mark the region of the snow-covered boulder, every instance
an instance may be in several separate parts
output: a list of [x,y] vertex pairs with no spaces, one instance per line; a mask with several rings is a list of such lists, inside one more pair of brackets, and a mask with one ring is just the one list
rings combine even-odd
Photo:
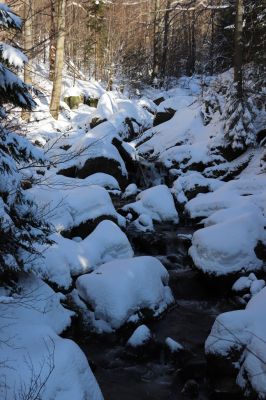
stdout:
[[250,299],[250,298],[254,296],[261,290],[265,287],[265,281],[262,279],[257,279],[256,275],[253,273],[251,273],[247,276],[242,276],[233,284],[232,289],[233,293],[237,295],[236,299],[239,300],[240,304],[246,304]]
[[184,347],[178,342],[169,337],[168,336],[165,340],[165,344],[168,350],[172,353],[177,353],[184,349]]
[[35,398],[40,397],[44,400],[64,400],[79,399],[104,400],[94,377],[85,356],[80,349],[73,341],[61,338],[59,334],[70,325],[70,318],[74,313],[62,307],[59,299],[64,299],[62,295],[53,291],[49,286],[34,276],[24,278],[20,278],[17,285],[21,288],[18,294],[11,294],[0,287],[0,308],[1,318],[10,322],[1,324],[1,340],[4,340],[1,347],[1,382],[6,383],[0,386],[0,398],[11,400],[18,398]]
[[83,95],[79,87],[75,86],[68,88],[64,91],[63,96],[64,101],[70,108],[71,109],[78,108],[79,104],[83,103]]
[[91,268],[94,269],[101,264],[106,263],[112,260],[120,259],[124,259],[133,257],[134,253],[128,239],[126,235],[116,224],[109,220],[105,220],[100,223],[95,229],[81,244],[83,247],[85,255],[86,254],[90,261]]
[[47,217],[48,221],[53,224],[57,232],[63,232],[68,237],[72,237],[79,236],[84,238],[94,229],[98,222],[104,219],[109,219],[123,223],[120,215],[116,212],[109,194],[104,188],[94,185],[84,186],[80,186],[68,188],[68,187],[55,190],[53,187],[45,186],[37,186],[27,191],[28,195],[36,201]]
[[130,337],[127,342],[127,346],[133,347],[134,348],[138,347],[142,347],[146,345],[151,339],[152,338],[152,334],[150,330],[147,326],[143,324],[144,325],[140,325],[133,333]]
[[237,214],[233,217],[230,208],[227,212],[223,212],[223,222],[215,223],[215,214],[212,215],[213,220],[213,224],[195,232],[192,239],[192,245],[188,252],[193,260],[196,267],[205,273],[212,275],[220,276],[235,273],[242,271],[254,271],[260,269],[263,263],[257,257],[254,250],[258,241],[263,237],[264,233],[263,219],[261,213],[257,210],[251,208],[249,212]]
[[63,237],[59,234],[54,234],[50,237],[52,244],[47,248],[38,248],[38,251],[42,253],[43,257],[36,260],[28,266],[37,275],[54,283],[63,288],[68,288],[72,283],[72,277],[86,273],[94,269],[101,264],[116,259],[120,259],[133,257],[134,253],[126,235],[122,231],[116,224],[108,220],[104,220],[98,224],[92,233],[83,240],[77,241],[71,240]]
[[213,326],[210,334],[205,344],[205,352],[211,358],[212,362],[219,362],[221,358],[233,364],[237,375],[236,381],[246,395],[250,395],[252,391],[256,393],[254,398],[265,399],[266,387],[266,361],[265,357],[266,351],[266,313],[265,309],[266,297],[266,288],[264,288],[248,302],[245,310],[233,311],[222,314],[218,316]]
[[170,189],[165,185],[159,185],[145,190],[139,193],[136,198],[137,201],[135,203],[131,203],[123,207],[123,212],[132,212],[138,215],[147,214],[153,221],[160,222],[166,222],[179,223],[178,215]]
[[128,185],[125,190],[122,196],[124,198],[128,198],[132,196],[136,196],[138,194],[139,190],[136,184],[134,183],[132,183]]
[[177,202],[182,204],[186,203],[191,199],[195,197],[199,193],[205,193],[214,191],[221,187],[224,183],[218,180],[204,177],[201,173],[197,172],[190,172],[183,176],[181,176],[174,181],[173,185],[172,192],[176,198]]
[[127,171],[124,161],[116,147],[112,144],[113,138],[120,138],[118,131],[111,122],[105,121],[88,132],[77,138],[73,137],[71,141],[72,145],[70,149],[64,153],[64,158],[65,162],[60,164],[59,174],[70,177],[77,177],[83,179],[93,174],[101,172],[114,176],[118,181],[120,185],[125,186],[127,182]]
[[173,297],[170,289],[168,285],[168,273],[159,260],[152,257],[145,256],[128,259],[112,261],[102,265],[93,272],[82,276],[77,279],[76,284],[79,296],[93,309],[91,316],[91,322],[97,331],[100,324],[102,330],[108,331],[117,329],[127,322],[137,322],[144,317],[142,310],[149,309],[154,316],[160,315],[173,301]]

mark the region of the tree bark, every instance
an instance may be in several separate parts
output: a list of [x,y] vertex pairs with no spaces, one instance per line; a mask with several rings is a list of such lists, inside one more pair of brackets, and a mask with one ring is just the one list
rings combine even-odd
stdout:
[[[28,58],[28,62],[24,68],[24,82],[27,84],[32,85],[32,65],[31,60],[32,54],[31,54],[33,46],[33,27],[32,29],[33,21],[33,7],[32,0],[24,0],[24,27],[23,31],[24,35],[24,50]],[[30,111],[23,110],[21,114],[22,119],[26,121],[30,121]]]
[[164,17],[164,28],[163,47],[162,61],[161,70],[161,75],[163,79],[165,79],[166,71],[167,60],[168,54],[168,42],[169,30],[170,26],[169,25],[169,21],[171,9],[171,0],[167,0],[166,7],[166,9]]
[[55,69],[52,94],[50,105],[50,111],[52,116],[56,119],[58,119],[61,93],[62,81],[62,75],[64,60],[65,31],[66,0],[58,0],[58,6],[57,29],[57,39],[56,46],[55,65]]
[[236,11],[235,24],[234,47],[234,82],[236,83],[237,91],[237,97],[242,100],[243,94],[243,87],[242,89],[243,79],[242,65],[243,63],[243,19],[244,9],[243,0],[236,0]]
[[154,0],[154,19],[153,24],[154,32],[153,51],[153,62],[152,75],[152,79],[157,78],[159,73],[159,26],[160,22],[159,15],[159,8],[160,4],[159,0]]
[[51,15],[50,38],[49,58],[50,67],[49,72],[49,78],[52,82],[54,80],[55,64],[56,43],[56,17],[55,0],[50,0],[50,11]]

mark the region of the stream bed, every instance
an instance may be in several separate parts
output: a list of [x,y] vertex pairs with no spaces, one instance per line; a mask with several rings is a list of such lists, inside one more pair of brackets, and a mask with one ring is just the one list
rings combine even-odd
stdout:
[[[195,231],[196,227],[178,227],[165,224],[157,226],[155,232],[145,233],[129,229],[126,233],[137,255],[151,255],[159,258],[169,272],[170,280],[169,284],[175,298],[175,304],[157,320],[148,320],[144,322],[151,330],[154,335],[154,347],[148,351],[144,351],[140,354],[131,354],[126,347],[126,342],[134,330],[134,326],[122,329],[114,334],[98,336],[84,331],[78,322],[68,335],[78,343],[86,355],[106,400],[177,400],[195,398],[203,400],[208,399],[240,399],[239,394],[235,392],[231,382],[223,382],[214,388],[209,382],[207,364],[204,353],[204,344],[217,314],[234,309],[234,303],[216,290],[211,290],[205,284],[203,280],[190,264],[187,252],[189,247],[191,234]],[[167,336],[182,344],[185,350],[181,354],[169,355],[165,349],[165,340]]]

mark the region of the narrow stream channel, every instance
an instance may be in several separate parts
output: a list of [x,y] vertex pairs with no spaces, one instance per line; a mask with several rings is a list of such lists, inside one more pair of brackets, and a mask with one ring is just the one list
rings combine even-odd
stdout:
[[[220,395],[214,395],[208,381],[206,361],[204,354],[204,344],[216,316],[220,313],[232,309],[233,305],[230,300],[222,297],[217,293],[210,293],[197,273],[188,264],[187,249],[189,248],[187,238],[194,230],[190,227],[175,227],[167,225],[160,225],[152,234],[133,231],[128,230],[127,235],[137,255],[152,255],[158,257],[168,270],[170,277],[170,285],[176,301],[175,305],[157,320],[146,321],[147,325],[155,335],[155,347],[139,355],[129,353],[125,345],[135,327],[123,329],[112,335],[97,336],[84,332],[79,324],[71,331],[71,336],[80,346],[86,355],[93,369],[104,396],[105,400],[174,400],[193,398],[193,389],[189,397],[183,392],[184,385],[191,380],[197,383],[196,392],[194,398],[202,399],[237,399],[237,397],[226,396],[222,389]],[[168,336],[184,345],[185,351],[172,357],[165,351],[164,342]]]

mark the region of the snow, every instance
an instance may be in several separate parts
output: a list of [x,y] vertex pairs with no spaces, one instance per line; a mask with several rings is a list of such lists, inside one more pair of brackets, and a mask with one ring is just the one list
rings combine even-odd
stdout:
[[129,339],[128,338],[127,345],[128,345],[132,347],[137,347],[145,345],[151,339],[152,335],[150,330],[147,326],[143,324],[144,325],[140,325],[133,333]]
[[251,176],[245,174],[238,179],[225,183],[212,193],[204,194],[200,194],[186,204],[186,209],[192,218],[199,217],[208,217],[203,220],[205,228],[199,230],[193,235],[192,244],[189,253],[193,259],[195,265],[203,271],[211,274],[222,275],[229,273],[234,273],[244,270],[245,272],[259,270],[262,266],[262,261],[257,258],[254,249],[259,241],[265,243],[266,239],[264,227],[265,223],[265,202],[266,196],[265,185],[266,181],[264,175]]
[[[76,282],[76,286],[80,297],[93,308],[93,316],[96,320],[100,320],[109,327],[114,330],[119,328],[124,324],[132,319],[141,318],[141,309],[149,308],[155,316],[161,314],[173,300],[170,288],[167,286],[169,277],[168,273],[158,259],[147,256],[128,259],[112,261],[102,265],[93,272],[79,277]],[[91,323],[95,323],[93,317]]]
[[210,191],[214,191],[223,186],[223,183],[216,179],[208,178],[204,177],[201,173],[195,171],[191,171],[183,176],[181,176],[174,181],[172,191],[178,202],[183,203],[187,203],[188,199],[186,195],[187,192],[195,190],[199,187],[208,189]]
[[62,175],[58,175],[52,172],[46,174],[42,181],[42,185],[55,189],[59,188],[64,190],[65,189],[74,189],[77,187],[85,187],[93,185],[100,186],[110,191],[115,190],[120,192],[120,187],[116,179],[112,176],[108,174],[104,173],[96,173],[89,176],[83,179],[66,177]]
[[210,334],[205,344],[205,350],[207,354],[211,354],[216,356],[229,357],[232,351],[239,350],[240,354],[236,360],[234,358],[234,364],[238,371],[237,380],[238,385],[248,394],[249,392],[249,385],[258,394],[258,398],[264,399],[266,390],[266,362],[265,358],[266,350],[266,315],[265,311],[266,291],[264,287],[260,292],[253,297],[248,303],[245,310],[238,310],[225,313],[218,316],[213,326]]
[[[94,400],[103,400],[101,392],[91,371],[85,356],[79,348],[73,341],[61,338],[57,335],[69,326],[73,312],[65,309],[59,302],[65,296],[56,293],[42,281],[32,276],[25,277],[21,276],[18,283],[21,288],[21,293],[5,296],[5,301],[0,301],[1,317],[1,374],[0,397],[9,400],[22,396],[27,396],[31,389],[35,396],[39,391],[43,400],[65,400],[87,398]],[[34,387],[32,380],[36,383]]]
[[140,215],[143,214],[149,215],[151,219],[157,222],[170,221],[173,223],[178,223],[178,213],[177,213],[172,195],[169,189],[166,185],[158,185],[145,190],[139,193],[136,198],[137,201],[134,203],[130,203],[123,207],[123,211],[128,211],[132,210]]
[[63,93],[63,98],[68,97],[72,97],[72,96],[76,97],[77,96],[81,96],[82,94],[82,92],[80,88],[76,86],[72,86],[74,87],[70,87],[66,89]]
[[206,273],[217,275],[224,275],[230,273],[235,273],[242,270],[247,271],[253,271],[261,268],[263,264],[256,256],[254,249],[257,243],[264,236],[264,227],[261,214],[255,209],[245,213],[237,213],[231,218],[231,212],[227,220],[225,214],[223,221],[199,230],[193,234],[191,249],[189,249],[189,253],[197,267]]
[[85,186],[80,186],[69,188],[56,189],[40,185],[28,190],[28,196],[39,204],[39,206],[43,211],[49,220],[55,227],[57,232],[68,230],[81,224],[88,221],[92,221],[103,216],[111,218],[121,221],[122,217],[118,215],[114,208],[109,194],[104,188],[95,185]]
[[23,68],[24,64],[28,62],[28,59],[26,55],[25,55],[19,50],[3,42],[0,42],[0,49],[1,57],[11,65],[12,65],[17,68]]
[[[150,215],[146,214],[140,214],[140,215],[133,223],[136,229],[143,232],[154,231],[154,227],[152,218]],[[129,219],[131,220],[130,216],[129,214]],[[127,217],[128,219],[128,216]]]
[[34,261],[29,267],[38,275],[43,278],[47,279],[61,287],[68,288],[72,285],[72,276],[78,276],[94,269],[101,264],[115,259],[132,258],[134,254],[131,246],[126,236],[116,224],[109,220],[105,220],[98,224],[94,231],[83,240],[76,241],[65,238],[58,234],[53,234],[50,238],[54,243],[48,247],[37,248],[42,253],[43,257],[37,261]]
[[134,183],[132,183],[128,185],[125,190],[122,196],[123,198],[127,198],[131,196],[137,195],[139,191],[139,189],[138,189],[136,184]]
[[175,353],[179,351],[184,349],[184,348],[181,344],[169,337],[168,336],[165,340],[165,343],[167,347],[171,352],[171,353]]

